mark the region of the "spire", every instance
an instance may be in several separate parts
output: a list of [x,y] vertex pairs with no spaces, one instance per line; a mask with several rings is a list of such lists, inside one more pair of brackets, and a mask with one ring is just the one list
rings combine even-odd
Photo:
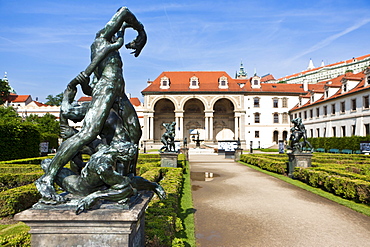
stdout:
[[324,67],[325,65],[324,60],[322,60],[321,65],[321,67]]
[[9,92],[15,94],[16,94],[16,92],[11,86],[9,83],[7,76],[7,72],[4,72],[4,78],[2,80],[8,83],[9,88],[10,88]]
[[8,72],[4,72],[4,78],[1,80],[8,82],[7,73]]
[[254,70],[254,76],[257,76],[257,72],[255,67]]
[[307,68],[307,70],[310,70],[315,68],[315,67],[311,58],[310,59],[309,64]]
[[241,62],[239,72],[237,76],[238,79],[243,79],[247,78],[247,74],[244,69],[242,61]]

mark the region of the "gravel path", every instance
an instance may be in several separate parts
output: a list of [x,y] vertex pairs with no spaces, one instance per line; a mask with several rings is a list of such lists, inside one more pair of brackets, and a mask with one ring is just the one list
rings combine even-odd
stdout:
[[[326,199],[296,187],[280,180],[218,155],[200,155],[190,154],[190,160],[194,206],[196,211],[195,215],[197,246],[205,247],[210,246],[214,247],[219,246],[231,247],[250,246],[348,246],[370,246],[370,217],[366,216]],[[205,178],[205,172],[213,174],[213,178]]]

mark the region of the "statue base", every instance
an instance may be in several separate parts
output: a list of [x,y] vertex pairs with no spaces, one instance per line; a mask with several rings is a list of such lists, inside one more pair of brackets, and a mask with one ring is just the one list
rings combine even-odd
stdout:
[[243,152],[243,150],[244,149],[239,148],[235,149],[234,161],[240,161],[240,158]]
[[70,246],[100,246],[115,247],[122,246],[133,247],[145,245],[145,211],[153,193],[146,193],[137,198],[134,204],[127,211],[119,207],[123,207],[116,203],[101,204],[99,209],[92,210],[75,215],[75,207],[68,209],[68,205],[62,204],[61,205],[47,206],[54,209],[29,209],[15,215],[14,220],[23,221],[31,228],[29,232],[31,235],[31,246],[69,247]]
[[311,167],[311,165],[312,153],[288,153],[289,158],[288,169],[288,175],[289,177],[293,177],[294,168],[297,167],[302,167],[304,168]]
[[165,153],[160,153],[161,161],[161,167],[172,167],[176,168],[177,166],[178,157],[178,153],[170,152],[163,152]]

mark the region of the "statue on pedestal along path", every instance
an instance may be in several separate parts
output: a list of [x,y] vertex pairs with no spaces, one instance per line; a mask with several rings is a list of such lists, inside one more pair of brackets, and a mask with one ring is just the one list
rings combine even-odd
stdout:
[[[303,149],[303,147],[309,146],[312,151],[312,146],[307,140],[307,136],[305,127],[302,122],[302,118],[296,118],[290,121],[295,125],[291,128],[290,132],[291,130],[290,142],[286,149],[288,149],[292,150],[292,153],[302,153]],[[299,141],[302,139],[303,137],[303,141]]]
[[166,129],[166,132],[162,135],[161,140],[161,141],[163,144],[159,151],[162,153],[165,152],[176,152],[175,147],[175,140],[174,142],[175,134],[175,128],[176,122],[171,122],[173,123],[163,123],[163,125]]
[[[122,69],[122,61],[118,51],[123,45],[124,32],[126,28],[132,28],[138,32],[138,36],[131,42],[125,45],[127,49],[133,49],[134,57],[138,56],[146,43],[147,39],[144,27],[126,7],[121,7],[107,24],[96,34],[96,38],[91,46],[91,62],[88,67],[69,83],[64,93],[60,116],[61,134],[65,140],[58,149],[55,157],[44,166],[45,174],[35,182],[42,197],[41,202],[48,204],[62,203],[67,200],[56,192],[52,184],[65,175],[61,170],[70,160],[76,168],[78,179],[65,178],[64,187],[68,190],[78,191],[71,188],[79,188],[73,183],[79,183],[83,187],[86,182],[87,177],[97,177],[95,176],[86,176],[87,167],[99,167],[92,174],[100,172],[98,182],[94,188],[94,182],[90,181],[87,191],[92,191],[101,186],[115,190],[119,188],[124,191],[119,196],[119,202],[135,193],[135,184],[139,179],[134,180],[138,151],[138,143],[141,137],[141,127],[135,110],[124,92],[125,85]],[[79,106],[73,105],[77,90],[77,85],[81,86],[82,91],[87,95],[92,96],[91,103]],[[106,181],[102,174],[115,166],[114,175],[121,176],[119,179]],[[76,122],[83,121],[82,129],[78,131],[68,125],[68,119]],[[93,159],[87,164],[80,162],[82,153],[89,153]],[[117,150],[117,145],[125,146],[130,155],[126,154],[126,158],[118,158],[125,154]],[[86,209],[91,205],[85,201],[80,203],[77,211]],[[163,189],[143,183],[156,192]],[[90,82],[90,74],[94,74],[94,79]],[[164,191],[159,193],[164,199]],[[110,195],[106,198],[110,199],[115,196]],[[110,162],[102,161],[109,158]],[[142,184],[136,186],[143,188]],[[65,185],[69,180],[69,186]]]

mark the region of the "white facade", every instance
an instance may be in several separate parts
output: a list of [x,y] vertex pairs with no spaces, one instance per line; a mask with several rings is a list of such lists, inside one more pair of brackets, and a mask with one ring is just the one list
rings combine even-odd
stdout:
[[[370,93],[369,78],[370,72],[368,68],[364,73],[362,72],[354,75],[350,74],[345,75],[322,84],[324,90],[321,97],[317,99],[310,97],[300,105],[292,109],[290,112],[292,118],[301,117],[306,128],[308,137],[334,137],[357,136],[363,136],[370,135],[370,114],[369,103]],[[310,93],[312,97],[313,92]]]

